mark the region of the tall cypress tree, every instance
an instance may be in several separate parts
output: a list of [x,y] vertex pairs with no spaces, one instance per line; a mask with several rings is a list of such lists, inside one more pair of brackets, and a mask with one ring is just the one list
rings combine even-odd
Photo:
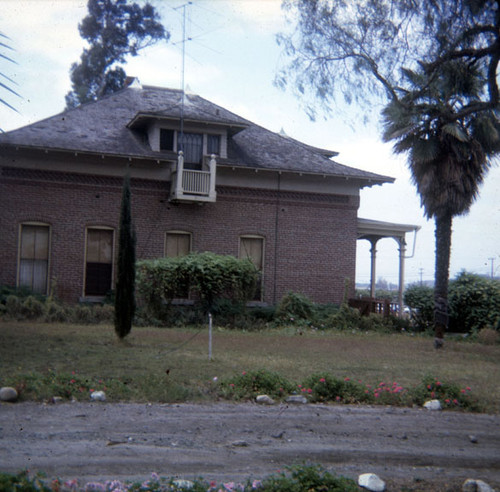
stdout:
[[136,257],[135,250],[136,242],[135,233],[133,229],[131,213],[131,201],[130,178],[128,172],[124,179],[122,197],[120,219],[118,260],[117,267],[117,278],[115,298],[115,331],[118,337],[122,339],[130,333],[136,306],[135,301],[135,269]]

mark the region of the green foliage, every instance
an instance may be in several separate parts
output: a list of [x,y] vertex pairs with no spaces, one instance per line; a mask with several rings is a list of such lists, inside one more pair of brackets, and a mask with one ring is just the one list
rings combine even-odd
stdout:
[[293,391],[294,385],[285,378],[274,372],[262,369],[263,370],[245,372],[235,377],[224,380],[220,383],[220,389],[224,397],[237,400],[248,399],[252,399],[261,394],[266,394],[271,397],[280,398],[289,394]]
[[283,319],[297,318],[298,319],[306,319],[311,318],[314,310],[314,303],[303,294],[293,292],[289,291],[281,300],[276,311],[276,316]]
[[92,490],[119,490],[153,492],[197,492],[232,491],[249,492],[257,490],[261,492],[352,492],[359,490],[352,479],[333,475],[319,465],[304,465],[287,467],[287,472],[272,475],[262,480],[248,480],[245,484],[231,482],[217,486],[201,478],[191,481],[176,478],[160,477],[154,472],[149,480],[133,483],[110,480],[103,483],[95,482],[90,482],[84,485],[79,485],[76,479],[65,481],[58,479],[46,480],[41,473],[31,478],[26,470],[17,474],[0,473],[0,491],[7,491],[20,490],[30,492],[47,492],[59,490],[85,491]]
[[13,294],[9,294],[5,299],[5,303],[0,305],[0,314],[3,318],[20,321],[25,320],[45,322],[65,322],[83,324],[92,324],[104,322],[110,322],[114,316],[114,307],[108,304],[79,304],[71,306],[65,305],[50,297],[46,298],[39,296],[29,295],[22,297]]
[[457,384],[448,382],[443,382],[431,376],[427,376],[423,379],[422,383],[411,391],[412,397],[414,402],[419,405],[423,405],[427,401],[433,399],[438,399],[444,408],[457,409],[461,409],[471,411],[481,411],[481,404],[472,396],[472,391],[470,387],[461,388]]
[[118,253],[117,270],[117,278],[115,296],[115,304],[114,319],[115,331],[118,337],[122,339],[130,333],[136,308],[135,291],[136,238],[132,223],[131,205],[130,177],[127,173],[124,180],[121,205]]
[[306,491],[311,492],[357,492],[359,489],[354,480],[348,478],[335,476],[318,465],[299,465],[287,468],[287,472],[283,472],[277,475],[272,475],[264,480],[258,490],[265,492],[302,492]]
[[211,311],[221,299],[229,300],[235,307],[244,306],[247,300],[251,299],[255,290],[258,273],[251,261],[246,259],[238,259],[232,256],[217,255],[209,252],[203,253],[192,253],[188,255],[179,257],[142,261],[138,263],[137,287],[147,308],[159,318],[164,317],[165,312],[180,292],[190,291],[192,296],[198,299],[205,311]]
[[464,332],[477,331],[483,328],[489,327],[500,331],[500,281],[483,277],[465,272],[461,272],[454,281],[450,282],[449,294],[450,322],[450,330],[456,332]]
[[35,492],[49,492],[53,491],[53,488],[48,486],[45,482],[42,475],[38,475],[34,477],[30,477],[27,471],[23,471],[17,474],[11,474],[0,472],[0,491],[6,491],[4,492],[12,491]]
[[312,375],[305,380],[301,386],[301,389],[305,389],[305,392],[309,394],[313,402],[332,402],[355,403],[362,403],[372,402],[373,398],[366,390],[364,386],[358,382],[353,381],[349,378],[340,379],[335,377],[329,373],[320,373]]
[[404,302],[410,309],[410,317],[415,329],[421,331],[431,328],[434,316],[434,289],[430,287],[413,284],[406,288],[404,295]]
[[[461,272],[454,280],[450,281],[448,295],[449,313],[450,317],[449,328],[451,332],[474,332],[487,327],[499,330],[500,318],[500,281],[465,272]],[[406,289],[404,296],[404,302],[411,310],[411,319],[416,329],[425,330],[432,326],[434,314],[434,288],[414,284]]]
[[343,304],[336,313],[329,316],[327,320],[327,325],[332,328],[342,330],[349,330],[358,329],[362,318],[360,313],[358,309],[352,308],[345,304]]
[[127,56],[137,56],[139,51],[161,40],[168,40],[170,35],[159,21],[159,16],[154,7],[148,2],[142,7],[137,3],[131,3],[127,0],[115,0],[111,3],[107,0],[88,0],[88,14],[79,25],[80,36],[89,43],[89,47],[84,49],[79,63],[74,63],[71,68],[72,89],[66,96],[66,103],[68,108],[75,107],[80,104],[94,100],[107,94],[115,92],[124,86],[126,75],[124,69],[117,63],[124,63]]

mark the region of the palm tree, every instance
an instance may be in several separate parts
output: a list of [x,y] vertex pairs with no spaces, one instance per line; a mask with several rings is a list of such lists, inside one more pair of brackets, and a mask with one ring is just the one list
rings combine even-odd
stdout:
[[428,74],[423,67],[416,71],[405,70],[404,74],[410,84],[411,89],[385,107],[382,113],[384,128],[383,137],[385,141],[395,141],[394,152],[407,154],[407,163],[421,200],[426,216],[435,220],[435,311],[434,324],[436,349],[443,346],[444,333],[448,325],[447,301],[452,227],[453,218],[467,213],[479,194],[479,189],[492,162],[500,151],[500,124],[497,111],[489,109],[482,111],[473,111],[486,89],[487,83],[484,67],[460,60],[447,62],[438,72]]

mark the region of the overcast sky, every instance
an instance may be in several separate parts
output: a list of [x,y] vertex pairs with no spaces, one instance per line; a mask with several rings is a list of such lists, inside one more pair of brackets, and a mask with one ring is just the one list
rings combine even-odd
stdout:
[[[434,223],[424,218],[419,199],[410,181],[404,156],[392,156],[390,145],[381,143],[377,124],[367,126],[346,121],[343,114],[311,122],[301,107],[300,100],[290,93],[285,93],[273,85],[273,80],[283,60],[280,49],[275,42],[275,35],[286,28],[279,0],[195,0],[186,9],[186,36],[191,39],[186,42],[185,81],[189,90],[277,133],[282,129],[290,136],[308,144],[341,152],[336,160],[342,164],[394,177],[397,182],[362,190],[359,217],[420,226],[414,256],[406,260],[406,283],[432,279],[434,274]],[[63,111],[65,104],[64,97],[70,88],[69,70],[72,63],[78,61],[85,43],[79,36],[78,24],[86,14],[86,0],[0,0],[0,31],[10,37],[10,43],[15,50],[11,55],[19,64],[13,65],[0,59],[0,72],[9,75],[17,84],[16,89],[23,99],[0,94],[18,109],[19,115],[0,105],[0,128],[6,131],[35,122]],[[473,205],[469,215],[454,219],[452,251],[450,274],[452,278],[462,270],[490,275],[492,264],[496,274],[500,274],[500,170],[498,166],[490,170],[478,201]],[[182,73],[183,6],[188,2],[169,0],[153,0],[171,37],[168,43],[158,44],[128,61],[124,67],[128,75],[137,76],[142,84],[181,89]],[[398,279],[398,250],[395,240],[386,239],[378,243],[377,278],[381,277],[395,285]],[[358,240],[357,283],[369,282],[369,242]],[[414,236],[410,234],[407,238],[409,256],[413,253]],[[374,109],[374,121],[379,110]]]

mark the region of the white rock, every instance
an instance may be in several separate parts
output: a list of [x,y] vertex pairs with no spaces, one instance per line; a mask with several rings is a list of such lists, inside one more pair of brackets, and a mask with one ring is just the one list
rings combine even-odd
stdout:
[[106,401],[106,396],[104,392],[102,391],[93,391],[90,396],[92,400],[97,401]]
[[474,479],[467,479],[464,483],[462,487],[462,492],[495,492],[493,488],[483,481]]
[[441,404],[439,400],[433,399],[435,400],[432,400],[425,402],[423,406],[427,409],[430,410],[440,410],[442,409]]
[[366,473],[358,476],[358,485],[369,490],[373,492],[381,492],[385,491],[386,485],[384,481],[379,478],[376,474],[370,473]]
[[184,489],[189,489],[193,488],[194,485],[192,481],[180,479],[177,479],[173,481],[173,484],[177,487]]
[[0,401],[9,402],[14,402],[18,399],[18,394],[15,388],[9,387],[2,387],[0,390]]
[[272,398],[267,395],[258,395],[256,398],[256,402],[260,404],[264,404],[271,405],[275,404],[275,402]]
[[304,404],[308,403],[308,401],[306,397],[299,395],[291,395],[287,397],[285,401],[288,403],[300,404]]

